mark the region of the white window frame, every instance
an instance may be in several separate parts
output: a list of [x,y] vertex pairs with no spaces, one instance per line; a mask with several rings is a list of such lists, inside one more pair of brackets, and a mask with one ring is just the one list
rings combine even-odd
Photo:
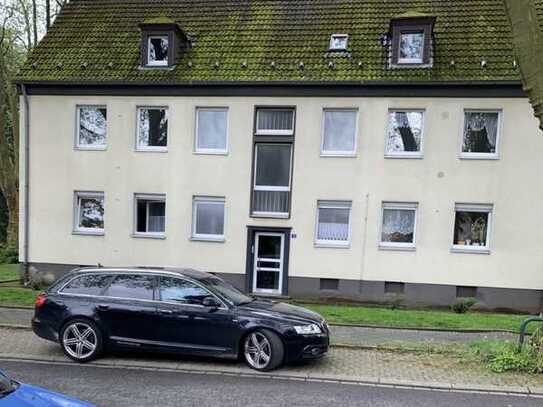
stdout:
[[[460,149],[459,158],[462,159],[487,160],[500,160],[500,143],[502,131],[503,117],[503,110],[498,108],[496,109],[477,109],[467,108],[462,110],[462,119],[460,139]],[[464,133],[466,121],[466,113],[498,113],[498,117],[496,141],[495,152],[493,153],[481,153],[463,152],[464,137]]]
[[[424,157],[424,144],[425,134],[426,114],[426,110],[423,108],[390,108],[387,113],[386,121],[387,125],[385,137],[385,158],[396,158],[407,159],[411,158],[416,159],[420,159]],[[397,112],[403,112],[408,113],[415,112],[422,113],[421,133],[420,146],[419,151],[415,152],[404,151],[398,152],[389,152],[387,149],[390,132],[390,114]]]
[[[228,155],[229,139],[229,107],[217,107],[197,106],[195,110],[195,125],[194,146],[193,150],[194,154],[224,155]],[[202,148],[198,148],[199,124],[199,111],[211,111],[226,112],[226,124],[225,147],[224,149]]]
[[98,145],[94,145],[80,144],[80,110],[83,108],[106,109],[106,116],[108,115],[108,109],[107,105],[101,104],[77,104],[76,107],[76,117],[75,124],[76,122],[75,134],[75,138],[74,142],[76,150],[102,151],[107,149],[108,131],[108,118],[106,117],[106,128],[105,143]]
[[[75,234],[92,235],[101,236],[105,234],[105,221],[106,215],[105,206],[105,196],[104,192],[98,191],[74,191],[73,206],[73,229],[72,233]],[[80,213],[81,209],[80,200],[83,198],[101,198],[103,203],[104,213],[103,220],[104,228],[88,228],[80,226]]]
[[[398,64],[404,64],[408,65],[410,64],[417,65],[421,65],[424,61],[425,45],[426,37],[425,39],[426,31],[424,30],[417,30],[407,29],[403,31],[401,29],[399,32],[398,44],[398,48],[397,52],[398,52],[397,58]],[[421,58],[400,58],[401,52],[401,42],[403,34],[416,34],[418,33],[422,33],[423,38],[421,52]]]
[[[167,215],[166,194],[151,194],[135,193],[133,201],[134,202],[133,209],[134,213],[133,222],[133,237],[158,238],[164,239],[166,237]],[[143,200],[147,201],[146,218],[146,230],[148,230],[149,216],[149,202],[164,202],[165,206],[165,211],[164,215],[165,219],[165,228],[164,232],[141,232],[137,230],[138,212],[137,214],[138,205],[138,201]]]
[[[157,35],[149,35],[147,38],[147,61],[146,66],[157,67],[166,67],[169,65],[169,61],[171,49],[170,39],[167,34],[161,34]],[[156,38],[164,39],[165,37],[168,43],[167,54],[167,59],[164,61],[151,61],[150,54],[151,48],[151,40]]]
[[[289,136],[293,136],[294,134],[296,119],[296,112],[294,108],[270,108],[263,106],[256,108],[256,112],[255,135],[266,135]],[[292,129],[285,130],[263,129],[259,129],[258,126],[259,121],[258,118],[260,111],[288,111],[292,112]]]
[[[192,217],[191,240],[200,241],[223,242],[225,241],[226,215],[226,204],[225,197],[196,196],[193,196],[193,201],[192,208],[193,212]],[[197,207],[199,203],[215,204],[223,206],[223,234],[201,234],[197,233],[196,229],[197,225]]]
[[[381,209],[381,218],[379,232],[379,241],[378,245],[379,249],[388,250],[397,250],[412,251],[416,250],[417,234],[418,212],[419,206],[419,202],[401,202],[383,201]],[[382,241],[384,218],[384,210],[409,210],[414,212],[413,239],[413,243],[395,242],[386,242]]]
[[[290,206],[290,202],[292,195],[291,189],[293,165],[293,144],[288,142],[282,143],[273,143],[257,142],[255,144],[253,186],[253,191],[270,191],[289,192],[289,208]],[[257,169],[258,147],[261,145],[288,145],[290,148],[290,160],[289,169],[288,186],[272,186],[256,185]],[[257,217],[286,218],[288,218],[290,212],[271,212],[251,211],[251,215]],[[252,208],[253,202],[251,202],[251,210]]]
[[[169,132],[170,125],[169,120],[170,117],[169,112],[169,106],[159,106],[141,105],[136,107],[136,131],[135,150],[139,152],[168,152]],[[139,125],[140,111],[142,110],[165,110],[166,117],[168,121],[167,136],[166,134],[167,139],[166,146],[149,146],[141,145],[139,141],[140,129]]]
[[[356,157],[357,153],[358,145],[359,114],[359,109],[355,107],[344,107],[346,108],[330,107],[332,108],[325,107],[322,112],[321,135],[320,157]],[[325,131],[325,120],[326,112],[351,112],[355,113],[355,125],[354,136],[353,151],[347,151],[324,150]]]
[[[492,204],[456,203],[454,207],[452,227],[452,239],[451,252],[456,253],[471,253],[490,254],[491,250],[491,243],[490,241],[492,233],[492,228],[494,205]],[[455,245],[454,241],[456,218],[457,212],[475,212],[488,213],[486,241],[486,246],[481,246]]]
[[[329,50],[334,51],[345,51],[348,49],[348,45],[349,35],[347,34],[335,33],[331,35],[329,45]],[[333,47],[333,43],[336,38],[344,38],[345,40],[345,47],[340,48],[336,47]]]
[[[315,247],[347,248],[350,248],[351,244],[352,220],[352,201],[330,200],[317,200],[316,216],[314,242]],[[334,241],[323,239],[318,239],[318,231],[320,215],[320,209],[348,209],[348,215],[349,219],[348,224],[348,235],[346,241]]]

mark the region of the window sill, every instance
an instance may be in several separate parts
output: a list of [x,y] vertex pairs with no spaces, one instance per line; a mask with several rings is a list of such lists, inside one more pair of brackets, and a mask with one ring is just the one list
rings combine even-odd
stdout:
[[357,157],[357,153],[335,153],[331,152],[329,153],[321,152],[320,157],[325,158],[355,158]]
[[489,154],[481,153],[462,153],[459,155],[459,159],[464,160],[499,160],[500,158],[498,154],[488,153]]
[[422,159],[424,158],[423,154],[406,154],[402,153],[394,154],[386,154],[384,155],[385,159]]
[[472,248],[466,248],[459,246],[452,246],[450,250],[451,253],[457,253],[478,254],[484,254],[488,255],[491,254],[491,250],[488,248],[482,247],[474,248],[471,246]]
[[253,218],[263,218],[282,219],[289,219],[290,215],[287,213],[280,213],[276,214],[270,213],[253,212],[250,216]]
[[323,248],[342,249],[350,249],[351,247],[350,243],[332,243],[318,242],[314,242],[314,247],[317,248]]
[[90,231],[74,230],[73,232],[72,230],[72,235],[77,235],[96,236],[104,236],[105,234],[106,233],[102,230],[98,231]]
[[192,236],[189,241],[202,242],[220,243],[224,243],[225,242],[225,238],[223,236],[222,238],[216,237],[218,238],[210,237],[203,237],[197,236],[199,237]]
[[427,69],[432,68],[433,64],[413,63],[404,63],[396,62],[398,63],[394,63],[390,64],[390,68],[393,69],[410,69],[408,68],[415,69],[421,69],[419,68]]
[[168,151],[167,147],[165,148],[158,147],[152,148],[138,147],[134,150],[137,152],[142,152],[161,153],[167,153]]
[[164,240],[166,239],[166,235],[164,234],[153,234],[139,233],[135,233],[131,235],[131,237],[136,238],[140,238],[155,239]]
[[228,155],[228,151],[214,151],[210,150],[208,151],[204,150],[201,150],[197,151],[193,151],[193,154],[198,155],[211,155],[226,156]]
[[94,147],[90,146],[92,147],[75,146],[74,149],[74,150],[79,151],[105,151],[107,150],[107,146]]
[[140,70],[166,70],[170,71],[175,69],[176,67],[176,65],[141,65],[137,68]]
[[379,250],[388,251],[403,251],[412,252],[416,251],[416,246],[406,245],[405,246],[401,245],[391,245],[379,244],[378,247]]

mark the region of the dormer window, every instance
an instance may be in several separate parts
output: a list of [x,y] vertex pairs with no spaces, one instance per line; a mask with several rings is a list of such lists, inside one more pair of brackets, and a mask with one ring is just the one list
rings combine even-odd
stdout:
[[330,51],[343,51],[347,50],[348,38],[348,34],[332,34],[330,39],[330,43],[329,47]]
[[148,52],[147,59],[147,66],[168,66],[168,52],[169,44],[168,35],[160,35],[154,36],[148,36],[148,41],[147,48]]
[[390,59],[390,64],[392,68],[409,67],[432,67],[433,48],[434,44],[433,39],[433,26],[435,21],[435,17],[419,16],[402,16],[391,21],[390,34],[391,38]]

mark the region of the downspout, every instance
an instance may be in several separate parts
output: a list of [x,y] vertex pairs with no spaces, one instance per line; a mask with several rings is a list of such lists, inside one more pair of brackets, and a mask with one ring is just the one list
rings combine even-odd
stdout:
[[30,127],[30,112],[28,96],[25,84],[21,84],[23,98],[24,110],[24,177],[23,194],[24,192],[23,201],[24,225],[23,248],[23,268],[25,285],[30,282],[29,259],[29,185],[30,151],[29,141],[30,137],[29,135]]

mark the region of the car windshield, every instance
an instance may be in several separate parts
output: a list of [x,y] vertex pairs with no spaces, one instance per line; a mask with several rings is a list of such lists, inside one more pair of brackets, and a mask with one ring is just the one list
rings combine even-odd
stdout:
[[209,277],[202,280],[203,283],[213,290],[219,294],[225,299],[234,305],[239,305],[253,301],[253,298],[246,295],[230,284],[216,277]]
[[16,382],[12,380],[1,372],[0,373],[0,398],[4,397],[13,392],[17,389],[18,385],[17,382]]

